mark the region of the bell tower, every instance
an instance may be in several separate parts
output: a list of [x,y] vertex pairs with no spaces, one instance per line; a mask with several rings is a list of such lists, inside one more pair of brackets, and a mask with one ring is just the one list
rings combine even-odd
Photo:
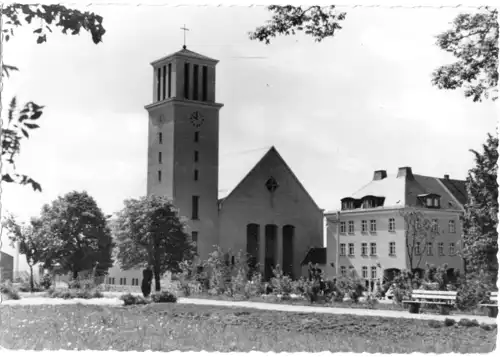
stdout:
[[188,219],[189,232],[197,243],[198,255],[205,260],[219,240],[218,205],[219,129],[219,111],[223,105],[215,102],[215,72],[218,61],[189,50],[184,46],[181,50],[152,62],[154,78],[153,83],[153,102],[145,107],[149,115],[148,132],[148,149],[147,194],[167,196],[172,199],[180,214]]

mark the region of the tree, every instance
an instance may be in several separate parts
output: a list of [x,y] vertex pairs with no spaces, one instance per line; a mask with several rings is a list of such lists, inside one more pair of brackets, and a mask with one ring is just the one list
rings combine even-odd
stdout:
[[272,18],[266,25],[258,27],[254,32],[249,32],[250,40],[258,40],[270,45],[270,39],[280,35],[294,35],[298,32],[302,32],[313,37],[315,41],[320,42],[325,38],[334,36],[336,31],[342,29],[340,22],[345,19],[346,12],[337,12],[334,5],[324,7],[316,6],[312,6],[305,8],[301,6],[294,6],[288,5],[286,6],[272,5],[267,8],[273,14]]
[[180,272],[180,263],[186,260],[191,260],[195,253],[195,245],[190,236],[186,231],[185,219],[180,217],[177,210],[168,198],[153,195],[136,199],[125,200],[123,209],[118,212],[114,226],[114,235],[117,241],[118,252],[117,258],[122,268],[126,270],[144,267],[148,265],[153,267],[155,282],[155,290],[160,292],[160,277],[167,271]]
[[97,275],[103,276],[113,264],[112,255],[113,244],[111,233],[107,219],[93,198],[86,192],[79,192],[73,191],[55,200],[49,205],[44,205],[41,212],[39,233],[44,246],[42,256],[46,265],[51,267],[58,263],[62,271],[72,272],[73,278],[77,278],[80,271],[92,269],[97,262]]
[[404,230],[406,250],[408,259],[408,265],[411,273],[413,273],[415,269],[419,269],[422,260],[428,243],[433,241],[439,234],[439,230],[436,222],[426,217],[420,210],[414,209],[401,209],[400,214],[404,220]]
[[[83,12],[60,5],[29,5],[16,3],[0,7],[1,18],[2,22],[1,33],[7,43],[14,35],[14,29],[25,25],[40,24],[33,32],[37,36],[36,43],[40,44],[47,41],[47,35],[54,28],[60,29],[63,34],[79,35],[82,30],[90,32],[94,44],[101,43],[105,30],[102,25],[103,17],[90,12]],[[39,125],[33,122],[41,117],[43,107],[31,101],[27,102],[18,113],[17,108],[17,101],[14,96],[9,105],[7,126],[1,128],[2,153],[1,157],[3,164],[8,164],[10,172],[5,173],[4,166],[1,181],[9,183],[15,183],[23,185],[31,185],[34,191],[41,191],[41,185],[36,181],[27,175],[17,173],[15,165],[15,159],[20,152],[22,138],[29,138],[29,131],[39,128]],[[10,73],[19,69],[12,65],[2,64],[2,77],[9,77]]]
[[34,289],[33,266],[42,261],[42,248],[43,246],[36,229],[39,225],[39,223],[34,217],[29,224],[18,223],[13,215],[8,215],[6,219],[2,223],[3,227],[7,229],[8,233],[8,238],[10,239],[12,248],[17,243],[19,246],[19,252],[25,256],[30,270],[30,291],[33,293]]
[[451,89],[464,88],[465,97],[471,97],[475,103],[490,98],[495,101],[498,97],[498,40],[499,36],[498,15],[498,9],[487,8],[484,12],[472,14],[460,14],[454,19],[451,29],[437,36],[437,45],[442,49],[453,54],[458,60],[454,63],[440,67],[433,72],[432,84],[441,89]]
[[463,218],[463,237],[464,248],[463,255],[465,260],[467,276],[473,277],[482,271],[491,286],[495,287],[498,274],[498,262],[497,258],[498,246],[498,191],[497,175],[498,147],[498,139],[489,134],[487,140],[483,147],[483,153],[471,150],[475,157],[475,166],[469,172],[466,185],[467,191],[467,201]]

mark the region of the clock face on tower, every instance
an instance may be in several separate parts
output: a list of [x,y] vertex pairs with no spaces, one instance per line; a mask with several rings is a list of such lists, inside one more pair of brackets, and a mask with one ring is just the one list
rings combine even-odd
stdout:
[[197,128],[198,128],[202,125],[204,121],[204,116],[200,113],[201,112],[195,111],[190,115],[190,120],[192,125]]

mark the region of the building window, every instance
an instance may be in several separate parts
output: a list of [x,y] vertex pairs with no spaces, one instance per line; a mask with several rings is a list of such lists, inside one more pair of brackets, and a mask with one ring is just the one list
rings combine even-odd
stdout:
[[395,219],[393,218],[389,218],[389,232],[395,232]]
[[160,133],[162,132],[158,133],[158,140],[159,144],[162,144],[163,140],[162,139],[162,133]]
[[433,199],[434,207],[439,208],[440,206],[439,198],[435,198]]
[[372,233],[376,232],[376,220],[370,220],[370,232]]
[[265,185],[268,190],[268,191],[272,193],[276,191],[276,190],[279,186],[278,182],[273,178],[275,177],[271,177],[266,181]]
[[433,255],[433,251],[432,242],[428,242],[427,245],[427,254],[428,256],[432,256]]
[[455,253],[455,243],[450,243],[449,246],[449,254],[451,255],[455,255],[456,251]]
[[126,278],[120,278],[120,285],[126,285]]
[[172,67],[170,63],[168,65],[168,96],[170,99],[171,95],[171,87]]
[[192,196],[192,219],[199,219],[199,196]]
[[157,71],[157,101],[160,101],[161,97],[161,68],[158,68]]
[[166,99],[166,66],[163,66],[162,85],[163,90],[162,91],[163,96],[162,97],[163,100]]
[[354,243],[349,243],[349,256],[352,256],[350,257],[354,256]]
[[190,77],[189,75],[190,67],[189,63],[185,63],[184,66],[184,97],[185,99],[189,99],[189,85]]
[[194,142],[199,142],[199,131],[195,131],[194,134]]
[[389,255],[391,256],[395,256],[396,254],[396,243],[394,242],[390,242],[389,245]]
[[348,230],[349,234],[353,234],[354,232],[354,221],[349,221],[348,224]]
[[197,181],[198,181],[198,178],[199,172],[196,168],[194,171],[194,180]]
[[454,220],[450,220],[449,223],[449,233],[456,233],[456,229],[455,222]]
[[199,160],[199,153],[198,151],[194,151],[194,162],[198,162]]
[[346,254],[346,245],[345,243],[341,243],[340,246],[340,256],[345,256]]
[[113,285],[115,284],[115,278],[113,277],[108,277],[108,284]]
[[158,155],[158,163],[161,164],[162,164],[162,152],[159,152]]
[[346,275],[346,268],[345,266],[341,266],[340,269],[341,275],[344,276]]
[[345,234],[346,232],[346,222],[344,221],[340,223],[340,232],[341,234]]
[[202,99],[203,101],[207,101],[208,87],[208,70],[207,66],[203,66],[202,71]]
[[362,250],[361,255],[363,256],[367,256],[368,254],[368,244],[365,242],[364,241],[361,245]]
[[355,271],[354,266],[350,265],[352,266],[349,266],[349,270],[351,277],[355,277]]
[[415,245],[415,255],[420,255],[421,253],[421,244],[420,242],[416,242]]
[[161,170],[158,170],[158,182],[161,182],[162,180],[162,174]]
[[436,219],[432,219],[432,232],[438,232],[438,220]]
[[438,245],[438,254],[439,256],[443,256],[445,255],[444,252],[444,244],[443,242],[439,242]]
[[367,266],[363,266],[362,269],[362,277],[365,279],[369,278],[368,277],[368,268]]
[[198,100],[198,85],[199,67],[198,65],[194,65],[193,68],[193,100]]
[[376,266],[372,266],[371,269],[371,279],[376,279],[377,277],[377,268]]
[[367,233],[368,229],[368,225],[366,220],[362,220],[361,225],[361,229],[362,233]]
[[375,242],[371,242],[373,243],[370,243],[370,255],[373,256],[377,255],[376,243]]

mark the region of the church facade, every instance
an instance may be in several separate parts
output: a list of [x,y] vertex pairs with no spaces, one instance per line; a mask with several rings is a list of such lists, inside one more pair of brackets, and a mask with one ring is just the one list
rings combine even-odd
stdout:
[[[301,263],[311,247],[323,247],[323,213],[302,185],[275,147],[267,148],[235,185],[225,192],[219,186],[221,169],[219,163],[219,114],[224,105],[216,102],[216,66],[218,61],[184,48],[151,63],[154,73],[153,96],[151,104],[144,106],[148,113],[148,138],[147,195],[165,195],[172,198],[181,215],[188,219],[189,232],[196,243],[199,259],[206,259],[217,244],[225,251],[248,253],[252,256],[266,278],[271,276],[273,267],[279,264],[285,272],[295,277],[301,275]],[[140,270],[123,271],[117,266],[109,270],[108,283],[124,282],[127,286],[141,276]],[[233,172],[229,163],[227,172]]]

